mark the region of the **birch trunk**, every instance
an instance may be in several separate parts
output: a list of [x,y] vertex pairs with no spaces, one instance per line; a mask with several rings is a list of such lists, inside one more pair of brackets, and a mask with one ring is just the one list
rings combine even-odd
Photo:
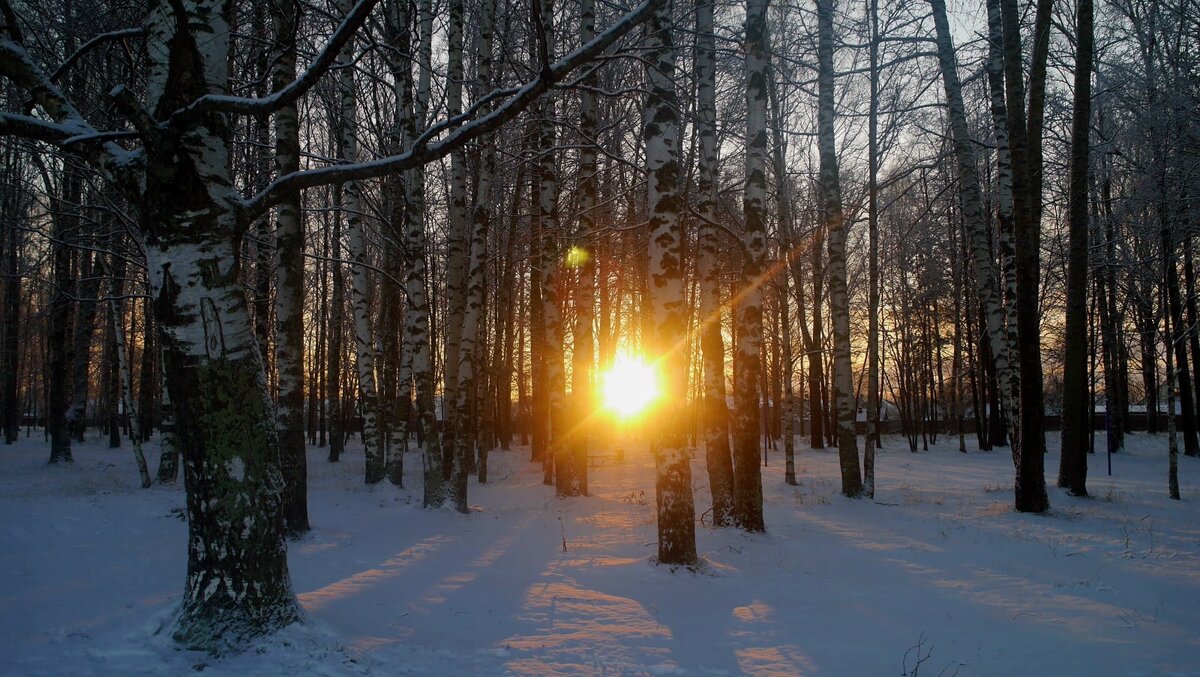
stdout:
[[115,336],[115,352],[120,376],[121,402],[130,421],[133,452],[138,469],[142,488],[149,488],[152,482],[142,447],[142,438],[137,417],[133,405],[130,365],[122,318],[122,302],[116,298],[110,298],[108,303],[111,320]]
[[[430,307],[427,292],[428,287],[427,248],[425,229],[425,190],[423,169],[417,168],[406,173],[404,185],[406,209],[404,227],[407,262],[405,287],[408,303],[405,314],[404,340],[406,353],[410,355],[413,386],[415,391],[414,403],[423,464],[423,504],[426,509],[442,507],[446,500],[441,429],[436,418]],[[431,57],[434,14],[432,0],[421,0],[418,7],[419,38],[418,55],[420,72],[415,100],[408,96],[411,79],[400,83],[400,122],[401,142],[405,143],[416,137],[417,129],[424,127],[429,105],[431,88],[429,77]],[[410,100],[412,107],[410,115],[407,104]]]
[[[304,238],[300,194],[293,193],[280,202],[275,214],[275,236],[277,244],[277,284],[275,310],[276,360],[279,390],[277,402],[276,428],[279,440],[280,465],[284,483],[283,512],[286,531],[294,536],[310,530],[307,501],[307,463],[304,433],[304,333],[303,320],[305,287],[304,276]],[[272,90],[278,91],[295,78],[297,60],[295,34],[301,11],[299,2],[271,3],[273,30],[273,49],[271,75]],[[275,148],[274,163],[277,174],[287,174],[299,170],[299,128],[296,105],[287,105],[276,111],[274,118]]]
[[[448,482],[450,504],[460,512],[468,512],[467,497],[467,443],[463,438],[471,433],[471,422],[448,414],[456,412],[460,394],[459,372],[462,365],[462,348],[466,331],[464,325],[467,308],[467,282],[470,250],[467,176],[465,150],[459,149],[451,154],[449,192],[446,279],[446,309],[444,365],[444,383],[445,431],[448,443],[445,472]],[[462,0],[450,0],[448,8],[448,25],[447,46],[448,52],[446,92],[447,114],[452,117],[462,112],[463,104],[464,57],[463,35],[464,29],[464,6]]]
[[863,491],[855,431],[855,413],[852,374],[846,264],[846,226],[842,210],[840,182],[837,165],[834,104],[835,94],[833,15],[833,0],[818,0],[818,141],[820,160],[820,182],[823,210],[829,241],[830,311],[833,327],[834,373],[833,393],[837,416],[838,445],[843,494],[850,497],[860,496]]
[[[574,472],[573,482],[566,483],[566,495],[587,495],[587,460],[592,428],[590,424],[594,403],[593,373],[595,361],[595,297],[596,259],[592,245],[597,241],[598,229],[596,222],[597,196],[597,152],[596,141],[598,109],[595,92],[585,88],[580,93],[580,132],[578,208],[580,213],[577,252],[571,262],[575,277],[575,314],[572,377],[572,407],[574,411],[569,454]],[[580,44],[585,44],[595,37],[595,0],[580,0]],[[589,78],[586,84],[595,85],[594,78]]]
[[542,316],[544,327],[544,361],[546,392],[546,408],[549,431],[545,480],[556,485],[556,493],[563,496],[563,490],[574,482],[575,468],[569,450],[564,418],[565,382],[563,332],[561,301],[563,269],[559,240],[560,223],[558,213],[559,190],[555,157],[556,133],[553,120],[555,108],[554,101],[547,99],[541,126],[542,154],[540,170],[539,208],[541,213],[540,259],[542,264],[541,277]]
[[[477,372],[486,352],[478,348],[486,334],[484,324],[486,238],[491,220],[491,186],[495,163],[493,135],[480,142],[477,195],[471,219],[466,266],[463,272],[465,301],[457,375],[456,407],[457,415],[454,456],[463,468],[455,477],[454,492],[462,496],[462,504],[466,501],[467,468],[474,466],[476,447],[480,444],[479,422],[482,403],[478,395]],[[480,0],[477,76],[481,89],[485,94],[491,84],[494,7],[491,0]],[[482,444],[490,445],[490,440],[483,440]],[[491,109],[485,105],[482,114]]]
[[[221,654],[300,618],[287,569],[280,496],[281,483],[271,403],[245,294],[237,278],[234,205],[240,200],[229,175],[228,127],[222,115],[202,114],[192,124],[162,128],[165,137],[147,144],[142,222],[146,224],[147,267],[158,320],[170,398],[177,411],[177,439],[183,458],[187,491],[188,551],[187,581],[173,636],[186,646]],[[159,120],[206,92],[224,92],[228,85],[228,23],[232,5],[211,0],[184,0],[178,4],[155,3],[147,18],[147,48],[152,64],[148,87],[149,108]]]
[[[975,274],[975,289],[985,316],[986,335],[999,385],[998,389],[1004,410],[1008,412],[1018,411],[1013,384],[1015,376],[1011,360],[1010,345],[1003,302],[996,286],[997,275],[984,216],[975,156],[969,132],[953,44],[946,16],[944,0],[930,0],[936,28],[939,61],[948,107],[948,118],[956,160],[963,223],[971,253],[971,258]],[[1004,206],[1001,211],[1003,221]]]
[[[408,446],[409,422],[412,411],[412,363],[406,318],[399,302],[400,292],[395,281],[388,285],[388,298],[382,302],[386,329],[385,375],[382,388],[389,400],[380,406],[386,416],[386,431],[381,433],[388,479],[395,486],[404,486],[404,456]],[[413,15],[409,2],[392,0],[384,5],[385,40],[389,48],[387,61],[392,78],[395,97],[394,128],[388,133],[388,142],[393,149],[408,147],[413,129],[412,37]],[[410,188],[412,170],[389,176],[385,182],[390,221],[387,225],[389,241],[385,255],[386,265],[396,279],[403,279],[409,263],[405,240],[405,230],[411,217],[412,207]]]
[[656,496],[659,564],[692,565],[696,563],[695,520],[689,455],[686,448],[682,411],[686,387],[686,365],[682,351],[688,311],[684,304],[683,279],[679,145],[679,119],[678,102],[674,87],[675,65],[674,27],[669,6],[659,6],[654,10],[648,23],[645,41],[648,85],[643,132],[647,162],[647,197],[649,241],[648,286],[651,314],[648,321],[650,353],[661,366],[663,386],[663,409],[651,443],[656,465]]
[[[375,350],[371,324],[370,271],[362,216],[364,212],[361,188],[356,181],[344,183],[342,207],[348,232],[348,252],[351,263],[351,299],[355,344],[355,352],[362,421],[361,437],[365,456],[365,483],[370,484],[378,483],[384,478],[386,467],[378,433],[378,396],[375,377]],[[343,49],[345,64],[339,72],[341,161],[349,165],[358,161],[357,116],[357,93],[354,75],[354,39],[350,38]],[[349,0],[341,2],[341,14],[348,14],[353,5]]]
[[173,484],[177,479],[179,472],[179,448],[176,440],[175,411],[170,398],[164,366],[165,362],[162,358],[160,349],[160,358],[156,376],[160,379],[162,396],[161,402],[160,445],[160,456],[157,474],[157,480],[159,484]]
[[767,30],[766,24],[767,0],[748,0],[745,20],[746,42],[745,72],[746,82],[746,151],[743,207],[745,222],[742,239],[743,257],[740,283],[742,288],[734,304],[733,311],[737,337],[734,356],[735,390],[734,435],[734,518],[739,527],[750,532],[765,531],[762,509],[762,481],[759,454],[760,399],[765,399],[766,392],[759,393],[759,382],[762,369],[761,356],[763,345],[763,278],[767,244],[766,240],[767,92],[766,76]]
[[[1004,445],[1002,416],[1008,419],[1008,441],[1015,466],[1019,457],[1020,441],[1020,413],[1019,409],[1020,375],[1014,364],[1017,353],[1015,254],[1013,240],[1014,205],[1013,200],[1013,173],[1008,138],[1008,109],[1005,99],[1003,29],[999,0],[986,0],[989,50],[985,66],[988,81],[991,115],[996,146],[997,235],[996,240],[1000,263],[999,281],[1001,285],[1000,300],[1003,306],[1004,336],[1009,369],[1007,394],[1000,397],[1004,411],[992,411],[992,420],[1001,424],[993,426],[997,433],[992,436],[991,444]],[[994,259],[989,252],[989,261]],[[1000,354],[993,350],[992,355]]]
[[1043,512],[1049,507],[1044,478],[1044,429],[1038,293],[1039,225],[1035,208],[1040,201],[1032,193],[1034,184],[1030,178],[1035,169],[1031,163],[1031,147],[1031,136],[1023,115],[1025,96],[1022,74],[1022,56],[1018,10],[1015,0],[1000,0],[1004,37],[1005,88],[1008,111],[1019,111],[1007,116],[1013,170],[1014,224],[1014,261],[1016,277],[1016,308],[1019,379],[1020,447],[1014,492],[1016,509],[1021,512]]
[[716,122],[716,101],[714,11],[713,0],[696,0],[696,43],[697,113],[696,132],[699,142],[699,169],[697,178],[698,210],[700,214],[698,267],[701,322],[700,327],[703,368],[704,413],[706,464],[712,498],[713,526],[723,527],[733,523],[733,465],[729,439],[729,417],[725,384],[725,350],[722,332],[721,270],[722,250],[719,230],[716,225],[719,178],[719,161]]
[[[562,496],[575,481],[576,471],[569,450],[564,418],[565,380],[561,299],[563,269],[559,244],[560,226],[558,210],[559,190],[556,155],[555,103],[553,97],[545,97],[542,102],[540,125],[541,153],[539,167],[539,205],[541,288],[541,313],[544,335],[544,353],[546,417],[549,423],[548,449],[544,461],[544,482],[555,485],[557,495]],[[542,3],[542,28],[547,51],[554,46],[553,3],[547,0]],[[544,58],[551,58],[548,52]]]

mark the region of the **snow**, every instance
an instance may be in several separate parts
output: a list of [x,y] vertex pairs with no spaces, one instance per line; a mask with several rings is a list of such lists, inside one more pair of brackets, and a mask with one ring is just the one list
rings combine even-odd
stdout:
[[[362,485],[362,454],[354,445],[339,464],[326,463],[324,450],[309,450],[312,534],[288,546],[293,582],[308,618],[240,654],[220,659],[175,648],[165,633],[184,581],[186,541],[181,488],[140,489],[130,450],[109,450],[98,438],[76,446],[73,467],[47,467],[48,449],[39,436],[0,450],[0,675],[278,674],[612,674],[1023,675],[1027,674],[1200,675],[1200,517],[1192,490],[1200,460],[1180,457],[1184,502],[1166,499],[1166,437],[1131,435],[1128,452],[1113,457],[1114,477],[1105,477],[1103,455],[1090,457],[1092,499],[1074,499],[1051,487],[1052,511],[1043,517],[1012,512],[1012,462],[1007,450],[959,454],[952,439],[918,455],[893,439],[877,457],[877,501],[841,498],[835,450],[797,452],[798,488],[782,483],[783,458],[773,452],[764,474],[767,535],[698,528],[701,571],[672,571],[649,563],[655,551],[653,463],[643,446],[627,440],[625,462],[590,469],[591,498],[556,499],[524,449],[490,454],[492,484],[472,487],[473,515],[420,509],[420,457],[406,457],[410,489]],[[702,449],[693,464],[698,515],[709,507]],[[1057,452],[1050,452],[1045,467],[1057,468]]]

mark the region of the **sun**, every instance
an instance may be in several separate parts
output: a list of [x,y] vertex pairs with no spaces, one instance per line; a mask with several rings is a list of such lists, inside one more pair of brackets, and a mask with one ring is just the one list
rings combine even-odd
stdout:
[[646,363],[643,359],[620,356],[615,362],[601,377],[602,393],[605,407],[623,419],[630,419],[643,413],[660,395],[658,376],[654,368]]

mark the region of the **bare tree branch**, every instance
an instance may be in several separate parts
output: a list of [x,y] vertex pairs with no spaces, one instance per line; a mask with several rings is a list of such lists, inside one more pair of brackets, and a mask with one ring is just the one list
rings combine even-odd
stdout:
[[278,177],[261,192],[244,202],[239,219],[241,224],[248,224],[290,193],[299,190],[349,181],[365,180],[417,167],[446,156],[479,136],[494,131],[516,116],[541,95],[576,69],[585,65],[634,28],[646,21],[665,0],[644,0],[636,8],[590,42],[581,46],[550,67],[547,72],[516,90],[508,99],[486,114],[456,128],[438,141],[430,143],[430,134],[423,135],[405,152],[371,161],[301,171]]

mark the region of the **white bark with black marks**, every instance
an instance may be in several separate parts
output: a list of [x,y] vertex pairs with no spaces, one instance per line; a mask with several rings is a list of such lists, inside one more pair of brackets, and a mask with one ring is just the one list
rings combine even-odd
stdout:
[[712,503],[712,524],[722,528],[733,523],[733,464],[729,439],[729,420],[725,381],[725,348],[722,333],[721,264],[723,253],[720,228],[717,224],[717,202],[719,182],[719,153],[716,122],[716,56],[713,0],[696,0],[696,54],[697,104],[695,130],[699,145],[697,184],[697,210],[700,215],[697,272],[699,279],[700,330],[703,366],[704,420],[706,459]]
[[818,144],[820,160],[820,180],[821,204],[828,235],[829,269],[829,291],[834,361],[833,395],[837,424],[837,435],[843,494],[850,497],[862,495],[863,489],[855,431],[855,414],[847,286],[846,253],[846,226],[842,206],[835,133],[835,86],[833,16],[833,0],[817,0],[818,28]]
[[688,311],[684,299],[683,278],[679,143],[680,131],[678,104],[674,81],[676,60],[674,26],[669,6],[656,7],[648,23],[645,44],[648,86],[643,133],[647,163],[647,197],[649,241],[648,287],[651,315],[647,319],[648,343],[653,359],[660,365],[663,390],[663,405],[651,443],[656,465],[656,496],[659,564],[690,565],[698,562],[695,539],[695,518],[690,465],[682,414],[686,388],[686,364],[683,353]]
[[766,393],[758,392],[762,367],[760,355],[763,347],[763,291],[767,245],[766,230],[767,108],[768,104],[767,69],[767,0],[748,0],[746,11],[746,149],[743,209],[745,220],[742,238],[742,261],[739,293],[732,306],[737,338],[734,351],[734,518],[739,527],[750,532],[764,531],[759,425]]

